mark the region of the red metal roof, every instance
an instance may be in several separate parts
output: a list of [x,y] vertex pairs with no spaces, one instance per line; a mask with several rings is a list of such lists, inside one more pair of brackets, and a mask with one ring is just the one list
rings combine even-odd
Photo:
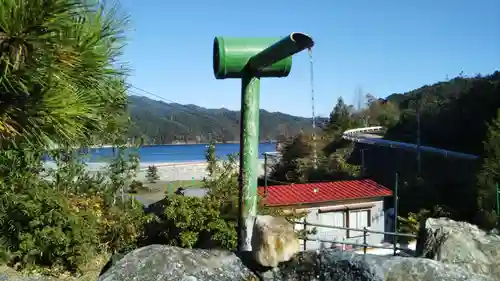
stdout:
[[[329,182],[283,185],[267,186],[267,197],[265,200],[266,205],[271,206],[296,205],[300,204],[315,203],[353,199],[369,198],[391,196],[393,191],[371,180],[365,179],[363,180],[350,180]],[[264,196],[264,187],[258,187],[259,195]]]

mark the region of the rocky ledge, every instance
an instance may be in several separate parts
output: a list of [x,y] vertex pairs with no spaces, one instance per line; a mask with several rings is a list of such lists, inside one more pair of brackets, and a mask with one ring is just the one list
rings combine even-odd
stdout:
[[[476,227],[469,224],[442,218],[440,219],[429,219],[423,226],[418,246],[421,257],[414,258],[370,255],[363,255],[335,250],[309,251],[297,253],[291,256],[291,260],[280,262],[277,267],[258,270],[243,259],[228,251],[194,249],[190,250],[162,245],[153,245],[138,249],[126,255],[107,270],[97,281],[155,281],[159,280],[200,281],[250,281],[254,280],[273,281],[387,281],[485,281],[500,280],[499,269],[500,237],[480,230]],[[268,255],[278,258],[288,256],[282,253],[287,247],[280,246],[274,250],[270,249],[273,244],[282,245],[274,239],[261,239],[266,246],[260,248],[261,254],[251,256],[255,259],[265,260],[271,264],[262,249],[269,251]],[[268,232],[275,232],[277,228],[271,229],[267,223]],[[262,230],[261,236],[266,232]]]

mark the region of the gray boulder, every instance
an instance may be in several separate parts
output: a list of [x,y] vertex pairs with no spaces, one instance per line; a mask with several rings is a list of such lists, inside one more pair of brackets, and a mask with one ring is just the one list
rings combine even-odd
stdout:
[[491,281],[496,279],[467,271],[459,266],[441,263],[430,259],[367,255],[363,255],[335,250],[310,251],[298,253],[292,260],[281,264],[276,268],[259,274],[259,279],[242,262],[236,255],[226,251],[192,249],[192,250],[160,245],[152,245],[132,251],[115,264],[100,277],[97,281],[161,281],[168,280],[189,281],[255,281],[260,279],[264,281],[387,281]]
[[500,237],[498,234],[488,233],[469,223],[455,221],[445,218],[431,218],[426,220],[424,227],[421,227],[420,239],[418,252],[419,256],[450,264],[455,264],[466,270],[477,273],[491,276],[496,280],[500,280]]
[[412,258],[385,256],[369,255],[363,255],[335,250],[323,250],[318,252],[314,251],[301,252],[291,261],[282,264],[273,270],[266,272],[262,274],[264,281],[360,281],[493,281],[494,279],[486,276],[477,274],[464,270],[458,266],[445,264],[432,260],[420,258]]
[[99,277],[98,281],[166,281],[170,280],[175,281],[243,281],[258,280],[248,268],[244,266],[240,259],[235,255],[227,251],[195,249],[186,249],[162,245],[151,245],[146,247],[140,248],[129,253],[109,268],[103,275]]

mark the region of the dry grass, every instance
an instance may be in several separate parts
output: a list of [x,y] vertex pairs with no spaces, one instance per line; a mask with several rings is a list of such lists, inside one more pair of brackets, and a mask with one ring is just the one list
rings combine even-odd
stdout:
[[49,276],[45,275],[35,272],[17,271],[14,269],[5,265],[0,265],[0,272],[2,276],[9,278],[3,280],[23,280],[27,276],[34,278],[29,280],[52,281],[93,281],[97,280],[102,269],[109,259],[111,255],[100,255],[86,265],[82,269],[83,275],[77,277],[72,275],[68,273],[64,273],[56,277]]
[[177,181],[170,181],[172,182],[162,181],[164,182],[159,181],[156,183],[149,183],[144,185],[148,188],[144,189],[135,194],[129,194],[132,196],[136,196],[136,200],[137,199],[144,204],[150,204],[158,201],[165,198],[166,193],[172,193],[176,191],[179,187],[190,188],[196,188],[203,187],[203,181],[199,180],[181,180]]
[[138,194],[144,195],[149,193],[166,192],[170,191],[175,192],[178,188],[182,187],[187,188],[198,188],[203,187],[203,180],[177,180],[175,181],[158,181],[155,183],[149,183],[147,182],[143,184],[147,188],[138,192]]

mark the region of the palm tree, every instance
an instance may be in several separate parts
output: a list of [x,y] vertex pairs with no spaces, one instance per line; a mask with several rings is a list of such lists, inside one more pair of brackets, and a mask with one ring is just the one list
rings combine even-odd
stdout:
[[120,59],[125,37],[124,33],[128,17],[120,15],[117,4],[106,5],[101,1],[79,0],[1,0],[0,15],[0,148],[21,143],[45,147],[55,144],[62,146],[78,146],[87,145],[98,137],[117,130],[125,113],[127,98],[124,80],[127,71]]

